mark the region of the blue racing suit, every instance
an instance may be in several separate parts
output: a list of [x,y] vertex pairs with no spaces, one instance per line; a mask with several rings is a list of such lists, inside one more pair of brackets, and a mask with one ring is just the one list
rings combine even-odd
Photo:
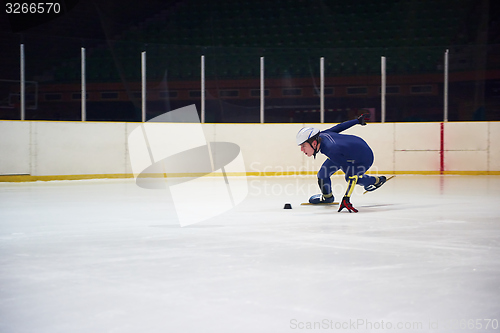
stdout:
[[357,184],[364,186],[370,185],[376,183],[376,178],[365,174],[372,165],[374,158],[373,152],[366,142],[361,138],[353,135],[341,134],[339,133],[359,123],[358,118],[338,124],[327,130],[321,131],[319,135],[321,139],[320,148],[320,152],[328,157],[317,174],[319,185],[323,194],[328,194],[332,192],[331,187],[331,181],[330,177],[339,170],[344,171],[346,181],[349,181],[349,177],[356,175],[359,176]]

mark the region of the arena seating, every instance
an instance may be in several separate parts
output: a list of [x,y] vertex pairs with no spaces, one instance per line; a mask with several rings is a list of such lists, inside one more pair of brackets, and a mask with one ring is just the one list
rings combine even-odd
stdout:
[[[467,32],[468,15],[474,0],[458,0],[451,6],[445,6],[445,2],[439,1],[407,0],[357,1],[353,3],[334,1],[253,0],[239,1],[222,0],[216,1],[191,0],[182,1],[130,28],[122,33],[114,44],[101,45],[88,51],[88,80],[103,82],[117,81],[123,76],[136,81],[140,79],[140,51],[148,51],[148,77],[160,79],[166,75],[173,80],[193,80],[199,77],[200,55],[205,54],[207,58],[207,76],[222,78],[254,78],[259,76],[259,56],[266,56],[266,77],[277,77],[289,75],[294,77],[319,76],[319,57],[325,56],[325,70],[327,75],[369,75],[380,72],[380,55],[387,55],[391,60],[388,65],[388,72],[421,73],[436,72],[444,50],[450,45],[464,45],[473,42]],[[79,80],[79,58],[54,68],[54,80],[62,83]]]

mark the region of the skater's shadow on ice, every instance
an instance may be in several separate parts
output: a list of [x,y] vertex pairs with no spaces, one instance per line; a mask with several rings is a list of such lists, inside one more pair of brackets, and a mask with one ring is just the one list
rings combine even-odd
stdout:
[[[395,206],[398,204],[377,204],[373,205],[362,205],[359,207],[366,208],[371,208],[388,207]],[[391,207],[394,208],[396,207]]]
[[390,204],[385,204],[363,205],[358,206],[360,207],[354,206],[358,208],[360,212],[381,212],[399,210],[411,210],[423,208],[428,209],[432,207],[433,206],[439,206],[437,205],[415,205],[401,204],[394,203]]
[[172,225],[170,224],[165,224],[163,225],[151,225],[148,227],[157,228],[168,228],[177,229],[182,228],[187,229],[192,228],[205,229],[216,228],[225,227],[222,225],[206,225],[194,224],[181,227],[179,224]]
[[[355,205],[355,206],[359,211],[359,213],[374,212],[382,212],[394,210],[401,210],[409,207],[405,205],[395,204],[375,204],[373,205]],[[327,207],[329,211],[332,210],[338,210],[340,206],[336,205],[332,205],[331,207]],[[341,212],[347,212],[346,208]]]

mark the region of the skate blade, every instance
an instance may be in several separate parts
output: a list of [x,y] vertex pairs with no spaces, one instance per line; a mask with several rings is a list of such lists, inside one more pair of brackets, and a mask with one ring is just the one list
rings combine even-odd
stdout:
[[313,205],[317,206],[326,205],[338,205],[339,203],[340,202],[324,203],[319,203],[315,204],[307,202],[303,203],[300,204],[302,205]]
[[[386,182],[395,177],[395,175],[392,176],[386,179]],[[362,194],[365,194],[369,192],[373,192],[371,191],[366,191]]]

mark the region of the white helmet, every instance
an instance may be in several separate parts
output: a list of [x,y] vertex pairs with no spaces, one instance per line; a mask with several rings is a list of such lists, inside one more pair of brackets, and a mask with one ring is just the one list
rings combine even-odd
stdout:
[[309,127],[305,127],[300,130],[297,134],[296,139],[297,145],[300,145],[305,142],[308,141],[310,142],[311,139],[316,139],[320,132],[320,130],[316,128]]

